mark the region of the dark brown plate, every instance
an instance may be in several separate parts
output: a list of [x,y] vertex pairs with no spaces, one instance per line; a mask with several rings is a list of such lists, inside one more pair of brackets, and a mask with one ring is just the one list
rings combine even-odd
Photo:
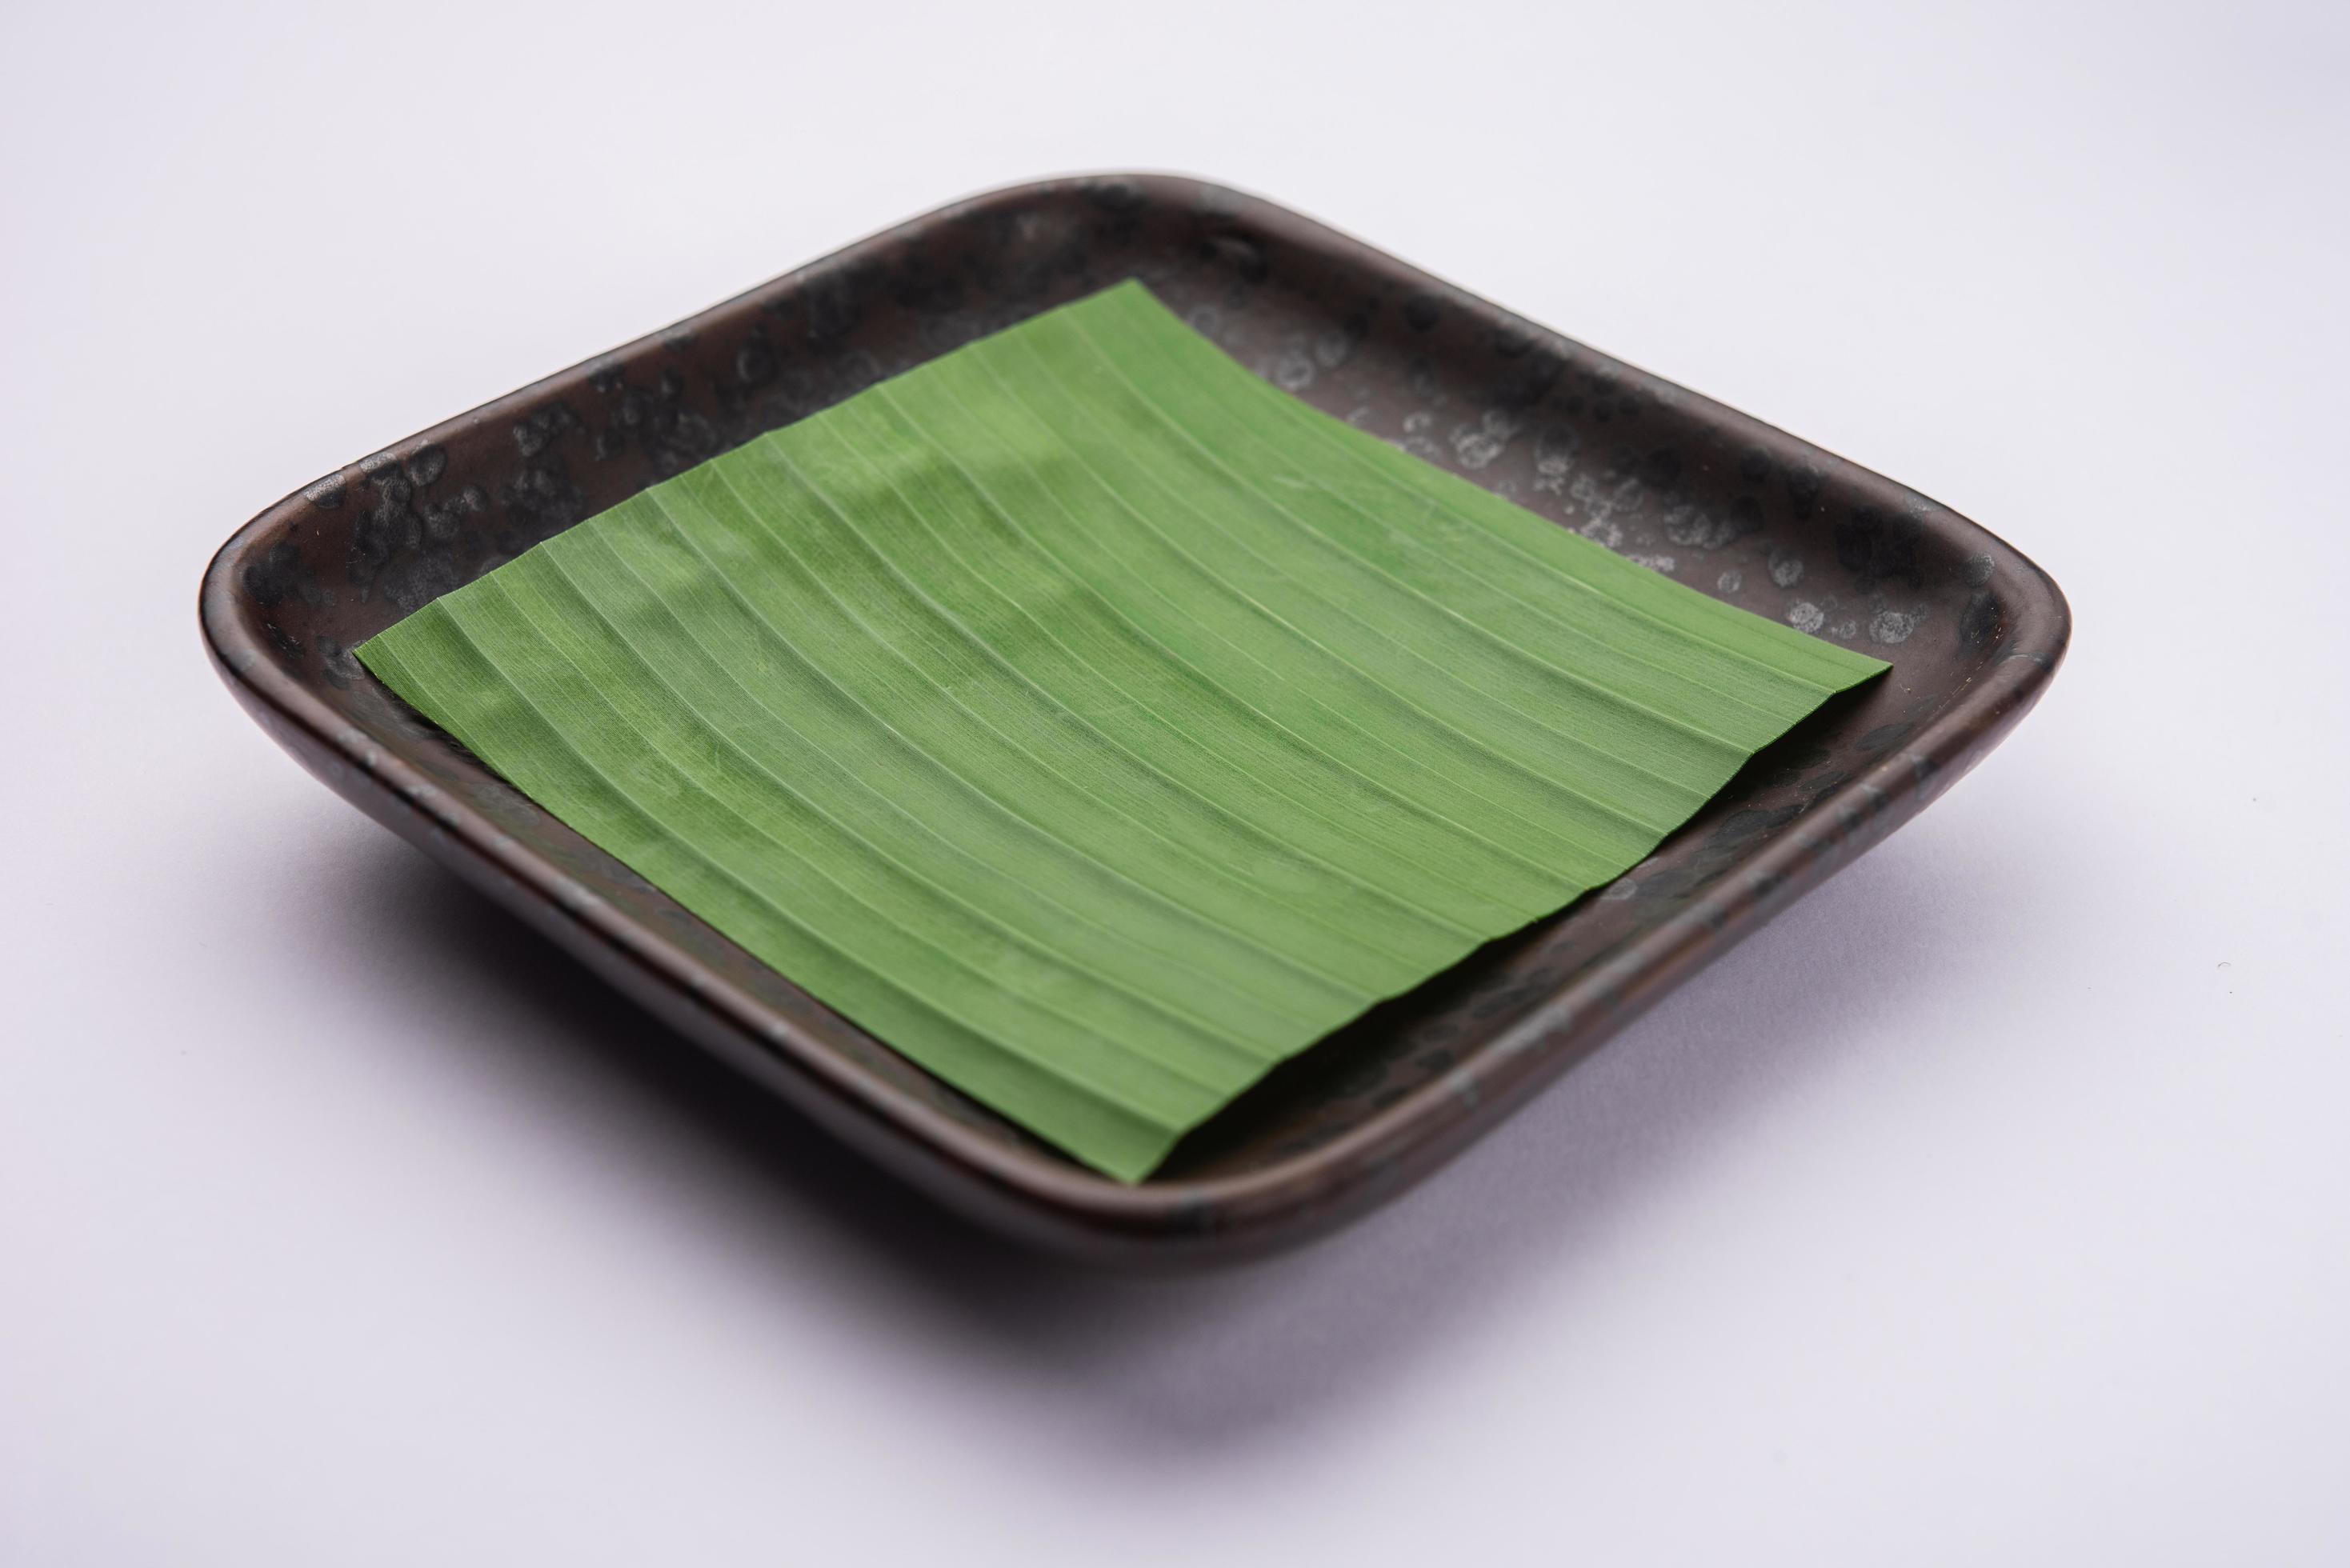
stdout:
[[[2053,677],[2070,631],[2063,596],[2033,564],[1980,527],[1921,496],[1730,410],[1571,342],[1272,203],[1184,178],[1111,175],[1023,186],[949,206],[366,458],[264,511],[223,546],[203,580],[200,618],[212,658],[239,701],[326,783],[544,930],[629,994],[907,1180],[1018,1238],[1113,1262],[1180,1262],[1256,1253],[1300,1241],[1361,1212],[1425,1175],[1653,1001],[1933,800],[2005,735]],[[1275,384],[1715,596],[1890,659],[1888,677],[1832,705],[1759,758],[1696,819],[1625,879],[1377,1010],[1291,1064],[1185,1143],[1152,1181],[1125,1188],[1063,1158],[823,1007],[503,783],[379,685],[348,654],[353,644],[537,542],[685,467],[977,337],[1131,275]]]

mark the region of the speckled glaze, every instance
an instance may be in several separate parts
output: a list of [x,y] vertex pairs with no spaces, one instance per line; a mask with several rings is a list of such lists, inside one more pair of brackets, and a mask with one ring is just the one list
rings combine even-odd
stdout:
[[[223,680],[266,731],[327,784],[535,924],[656,1013],[909,1181],[1013,1236],[1110,1262],[1177,1265],[1260,1253],[1326,1231],[1423,1177],[1674,985],[1924,807],[1998,742],[2040,695],[2064,653],[2070,617],[2055,585],[2018,552],[1945,507],[1730,410],[1571,342],[1272,203],[1186,178],[1107,175],[1023,186],[951,205],[361,460],[262,512],[217,553],[201,587],[201,627]],[[390,623],[567,526],[693,463],[975,337],[1130,275],[1274,384],[1704,592],[1893,661],[1888,677],[1831,705],[1752,763],[1702,814],[1622,880],[1368,1014],[1274,1076],[1186,1142],[1152,1181],[1125,1188],[1068,1161],[829,1012],[504,784],[367,675],[348,650]]]

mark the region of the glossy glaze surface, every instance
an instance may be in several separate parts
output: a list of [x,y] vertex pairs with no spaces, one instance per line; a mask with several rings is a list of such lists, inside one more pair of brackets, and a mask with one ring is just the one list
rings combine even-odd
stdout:
[[[1010,1234],[1114,1262],[1177,1263],[1253,1253],[1305,1239],[1421,1177],[1662,992],[1930,802],[1991,748],[2038,696],[2062,657],[2070,624],[2061,594],[2028,560],[1977,525],[1889,481],[1515,317],[1271,203],[1185,179],[1113,175],[1019,187],[948,207],[346,467],[263,513],[225,545],[203,579],[202,625],[223,678],[268,732],[330,785],[527,918],[681,1031],[738,1064],[899,1174]],[[349,657],[356,642],[556,531],[685,467],[972,338],[1131,275],[1270,382],[1710,594],[1892,661],[1887,678],[1832,705],[1759,758],[1694,821],[1621,881],[1376,1011],[1281,1072],[1180,1148],[1153,1181],[1126,1189],[1067,1162],[843,1022],[554,820],[392,698]]]

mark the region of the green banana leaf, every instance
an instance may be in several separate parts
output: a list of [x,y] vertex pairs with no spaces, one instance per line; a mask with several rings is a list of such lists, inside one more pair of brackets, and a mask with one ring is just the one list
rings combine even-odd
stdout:
[[1365,1010],[1630,868],[1794,722],[1886,666],[1705,597],[1292,399],[1248,373],[1128,283],[981,340],[653,487],[424,607],[357,650],[366,667],[535,800],[815,996],[956,1086],[1115,1179],[1142,1179],[1177,1140],[1275,1065]]

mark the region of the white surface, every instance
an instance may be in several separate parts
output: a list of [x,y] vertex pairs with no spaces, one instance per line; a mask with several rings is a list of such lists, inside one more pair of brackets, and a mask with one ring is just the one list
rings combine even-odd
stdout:
[[[0,1561],[11,1564],[553,1563],[2340,1563],[2350,1560],[2350,1039],[2345,1039],[2345,199],[2349,57],[2336,6],[1934,7],[1603,9],[1159,8],[1119,44],[1106,5],[979,21],[993,7],[469,7],[136,15],[13,5],[0,29],[7,718],[0,1135]],[[296,771],[217,689],[193,635],[198,570],[236,523],[330,466],[961,192],[1050,171],[1124,165],[1204,171],[1297,205],[1586,340],[1717,395],[1974,514],[2048,566],[2077,610],[2073,660],[2017,737],[1928,815],[1674,998],[1443,1176],[1332,1243],[1242,1273],[1168,1284],[1076,1277],[978,1243],[741,1096],[543,946]]]

